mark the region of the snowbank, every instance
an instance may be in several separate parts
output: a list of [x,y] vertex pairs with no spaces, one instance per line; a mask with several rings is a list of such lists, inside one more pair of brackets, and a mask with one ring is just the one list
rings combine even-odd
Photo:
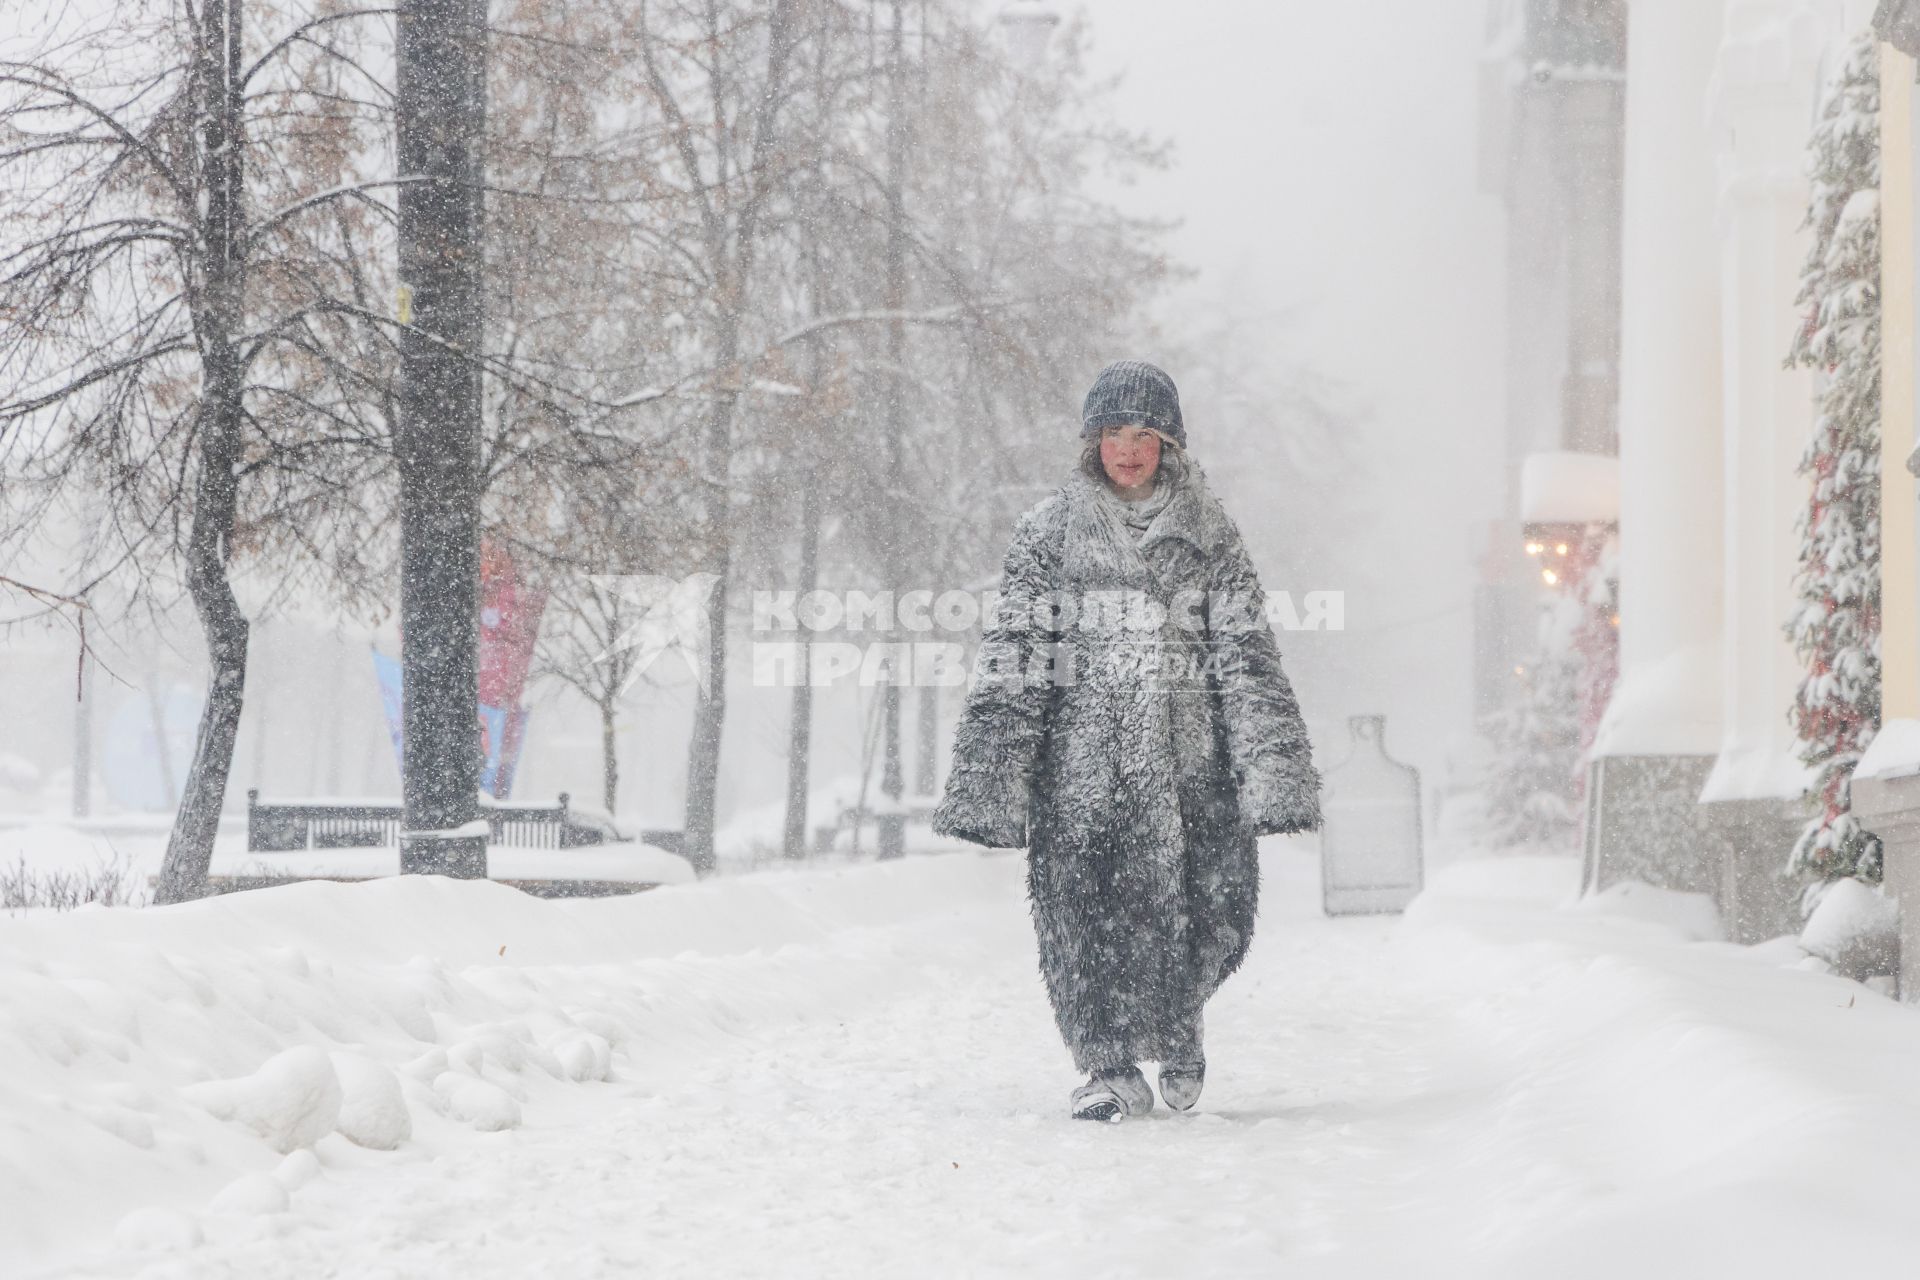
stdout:
[[1404,919],[1321,920],[1310,848],[1267,845],[1262,932],[1244,970],[1208,1009],[1210,1084],[1197,1114],[1085,1127],[1062,1115],[1071,1076],[1035,972],[1018,856],[967,855],[728,878],[624,899],[541,902],[496,885],[426,880],[302,885],[158,911],[93,910],[0,921],[0,1274],[108,1277],[802,1275],[1262,1275],[1520,1280],[1908,1274],[1920,1231],[1905,1203],[1920,1135],[1920,1018],[1870,991],[1815,969],[1792,940],[1732,947],[1701,900],[1630,885],[1583,900],[1573,859],[1477,859],[1442,868]]
[[808,997],[785,983],[755,992],[687,981],[688,973],[759,949],[776,949],[951,910],[1005,879],[986,859],[961,855],[840,873],[770,874],[614,899],[543,901],[496,884],[409,877],[357,885],[307,883],[156,910],[91,910],[0,919],[0,1275],[91,1240],[158,1249],[193,1246],[205,1225],[284,1209],[289,1152],[334,1164],[362,1147],[417,1159],[481,1133],[511,1129],[545,1097],[610,1079],[635,1052],[670,1052],[677,1038],[714,1036],[741,1016],[798,1016]]
[[[1505,1229],[1485,1241],[1486,1254],[1455,1274],[1520,1278],[1714,1275],[1759,1277],[1907,1272],[1915,1243],[1908,1200],[1920,1138],[1920,1096],[1911,1067],[1920,1052],[1920,1019],[1910,1010],[1838,977],[1781,965],[1803,958],[1798,949],[1687,942],[1705,923],[1681,903],[1647,897],[1623,919],[1612,909],[1540,910],[1552,900],[1543,892],[1492,901],[1450,888],[1443,882],[1410,910],[1401,941],[1427,997],[1457,1012],[1472,1039],[1505,1065],[1502,1125],[1539,1130],[1565,1157],[1536,1168],[1491,1171],[1496,1184],[1514,1189]],[[1492,877],[1485,862],[1465,874]]]
[[1669,890],[1627,880],[1581,899],[1572,909],[1590,916],[1605,917],[1620,921],[1632,921],[1690,942],[1721,941],[1727,936],[1717,909],[1710,895]]
[[[640,843],[615,843],[568,849],[523,848],[492,843],[487,850],[488,879],[506,882],[569,880],[637,885],[673,885],[693,883],[698,877],[684,857]],[[315,879],[367,880],[400,875],[400,854],[396,848],[369,849],[320,849],[288,853],[260,854],[237,850],[216,852],[209,871],[215,877],[269,876]]]
[[[0,872],[23,865],[29,875],[45,880],[55,877],[119,880],[119,900],[139,904],[149,899],[148,887],[161,868],[168,832],[165,821],[29,822],[10,827],[0,814]],[[691,884],[698,876],[682,856],[644,843],[622,842],[567,849],[524,848],[495,843],[488,850],[489,879],[507,882],[572,881],[646,886]],[[265,854],[249,852],[242,821],[227,823],[217,839],[208,871],[216,878],[294,878],[363,880],[399,875],[399,853],[396,847],[327,849]]]

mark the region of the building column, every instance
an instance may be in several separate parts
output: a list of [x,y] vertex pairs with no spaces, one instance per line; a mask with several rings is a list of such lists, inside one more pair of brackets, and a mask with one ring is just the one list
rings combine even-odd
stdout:
[[1804,670],[1782,628],[1795,608],[1800,539],[1796,526],[1808,503],[1807,481],[1795,473],[1812,431],[1814,385],[1811,373],[1783,362],[1804,316],[1796,299],[1810,241],[1803,227],[1808,203],[1807,142],[1819,89],[1822,25],[1796,19],[1798,0],[1731,0],[1711,96],[1711,118],[1718,136],[1725,502],[1724,627],[1721,650],[1723,723],[1718,755],[1701,794],[1729,845],[1718,898],[1731,936],[1742,943],[1798,931],[1797,890],[1782,873],[1804,819],[1800,802],[1811,780],[1787,716]]
[[1624,193],[1620,434],[1621,500],[1620,546],[1621,674],[1596,742],[1589,786],[1586,844],[1590,888],[1632,877],[1679,889],[1716,889],[1720,848],[1696,802],[1722,739],[1721,663],[1723,526],[1721,430],[1719,249],[1716,236],[1716,150],[1705,111],[1723,26],[1719,5],[1635,0],[1630,9]]

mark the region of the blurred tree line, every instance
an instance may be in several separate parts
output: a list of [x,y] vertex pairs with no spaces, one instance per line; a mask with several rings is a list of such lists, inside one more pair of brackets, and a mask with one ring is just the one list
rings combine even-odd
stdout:
[[[633,620],[613,576],[712,574],[709,678],[688,746],[687,850],[711,867],[728,647],[752,588],[973,586],[993,578],[1005,528],[1062,469],[1061,417],[1172,271],[1156,224],[1123,215],[1106,196],[1166,156],[1153,141],[1118,128],[1075,23],[1012,40],[989,8],[958,0],[494,0],[471,7],[485,87],[471,194],[482,210],[479,344],[447,348],[479,378],[477,522],[551,597],[542,663],[600,707],[608,743],[604,801],[617,802],[613,715],[632,671],[606,658]],[[440,340],[414,325],[397,242],[403,173],[396,162],[395,9],[363,0],[105,0],[22,20],[0,62],[0,552],[19,552],[52,527],[81,529],[63,594],[126,609],[191,599],[209,642],[211,689],[168,863],[187,868],[171,897],[197,892],[224,797],[245,683],[248,622],[299,599],[377,624],[395,611],[403,513],[395,441],[405,343]],[[886,702],[888,789],[897,795],[906,765],[897,688]],[[795,690],[793,796],[804,807],[808,700]],[[922,708],[918,771],[931,786],[932,717]]]

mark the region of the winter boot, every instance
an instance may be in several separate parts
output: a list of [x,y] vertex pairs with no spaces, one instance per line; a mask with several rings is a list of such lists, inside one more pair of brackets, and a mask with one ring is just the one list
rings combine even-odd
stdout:
[[1153,1094],[1141,1072],[1134,1065],[1119,1069],[1093,1072],[1087,1083],[1074,1090],[1071,1100],[1073,1118],[1116,1123],[1131,1115],[1146,1114],[1154,1105]]
[[1197,1060],[1186,1063],[1162,1063],[1158,1075],[1160,1096],[1170,1109],[1180,1112],[1192,1109],[1201,1094],[1205,1076],[1205,1060]]

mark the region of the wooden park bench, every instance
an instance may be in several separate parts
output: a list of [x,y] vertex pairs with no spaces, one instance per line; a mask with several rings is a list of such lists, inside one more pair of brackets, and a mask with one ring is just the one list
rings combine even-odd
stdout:
[[[538,896],[563,897],[629,893],[693,878],[682,860],[684,837],[680,830],[642,829],[630,840],[606,816],[573,810],[564,791],[553,805],[482,800],[482,813],[489,827],[489,877]],[[311,880],[360,881],[396,874],[404,812],[401,803],[373,801],[262,801],[257,790],[248,790],[246,857],[218,856],[207,881],[217,893]],[[676,856],[665,860],[658,850]]]

